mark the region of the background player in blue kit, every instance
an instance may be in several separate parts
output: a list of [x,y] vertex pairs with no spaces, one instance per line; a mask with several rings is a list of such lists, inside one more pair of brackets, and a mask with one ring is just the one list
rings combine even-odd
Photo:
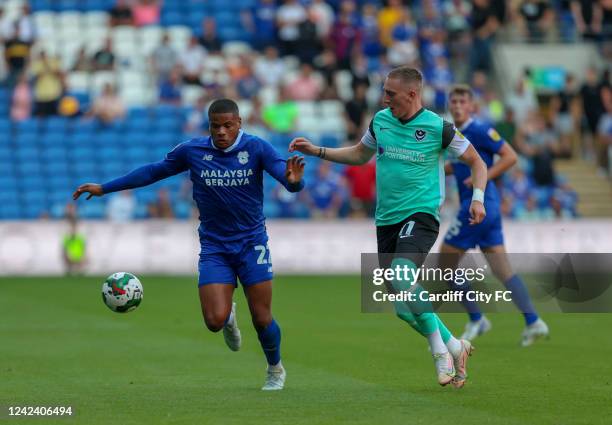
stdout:
[[263,390],[279,390],[283,388],[286,374],[280,359],[281,331],[271,312],[272,280],[273,274],[263,211],[263,171],[267,172],[292,192],[300,191],[304,186],[302,179],[304,168],[303,158],[295,156],[285,161],[268,142],[243,132],[237,104],[230,99],[219,99],[211,104],[208,112],[211,136],[192,139],[177,146],[161,161],[143,166],[124,176],[101,185],[90,183],[79,186],[72,196],[76,201],[83,192],[90,195],[86,198],[144,186],[188,170],[193,186],[193,196],[200,213],[199,235],[201,247],[199,263],[199,293],[205,324],[213,333],[223,329],[225,341],[231,350],[237,351],[242,343],[236,319],[235,304],[232,300],[238,277],[243,286],[255,328],[268,362],[268,371]]
[[[516,163],[517,155],[510,145],[504,141],[494,128],[474,120],[471,116],[474,107],[472,89],[466,85],[454,85],[449,94],[449,109],[457,129],[469,139],[487,165],[488,169],[488,181],[485,192],[485,207],[487,214],[483,222],[474,226],[470,219],[469,208],[472,197],[472,186],[469,168],[457,160],[447,165],[446,171],[455,174],[461,205],[457,216],[452,223],[445,237],[441,250],[441,254],[456,254],[451,256],[457,263],[466,251],[477,246],[482,250],[490,264],[493,274],[511,291],[514,303],[524,315],[526,326],[522,334],[521,345],[526,346],[531,345],[538,337],[548,336],[549,331],[545,322],[539,318],[532,304],[525,286],[521,278],[513,272],[505,251],[500,208],[501,200],[494,181]],[[470,319],[461,338],[471,340],[491,329],[491,323],[481,312],[476,302],[465,301],[464,304],[468,311]],[[467,290],[466,285],[455,285],[455,289]],[[500,156],[494,163],[494,155]]]

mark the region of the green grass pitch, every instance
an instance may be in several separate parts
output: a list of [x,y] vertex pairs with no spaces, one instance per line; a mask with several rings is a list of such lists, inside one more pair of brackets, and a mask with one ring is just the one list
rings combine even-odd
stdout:
[[[123,315],[110,312],[102,303],[100,291],[103,278],[0,278],[0,405],[72,405],[76,415],[70,419],[34,419],[29,423],[132,424],[428,424],[612,424],[612,337],[612,315],[544,314],[553,337],[524,350],[517,345],[523,324],[520,314],[492,314],[493,330],[475,342],[477,349],[469,364],[470,379],[464,390],[438,387],[425,340],[391,314],[361,314],[359,277],[278,277],[275,281],[273,310],[283,332],[282,356],[289,375],[284,392],[261,393],[266,363],[249,319],[243,292],[237,290],[238,316],[243,335],[243,349],[235,354],[225,347],[222,336],[206,331],[200,313],[196,285],[193,278],[140,276],[144,286],[144,301],[136,311]],[[442,316],[457,334],[462,328],[467,316],[460,313]],[[4,423],[28,423],[22,419],[0,420]]]

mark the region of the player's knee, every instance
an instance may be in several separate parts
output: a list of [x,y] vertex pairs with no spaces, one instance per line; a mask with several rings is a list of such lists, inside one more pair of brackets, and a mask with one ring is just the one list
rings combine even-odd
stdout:
[[209,330],[213,332],[217,332],[221,330],[225,324],[227,318],[222,314],[214,312],[209,313],[205,313],[204,317],[206,326]]
[[252,320],[253,324],[256,329],[265,329],[272,321],[272,316],[270,312],[263,312],[265,313],[260,313],[253,315]]

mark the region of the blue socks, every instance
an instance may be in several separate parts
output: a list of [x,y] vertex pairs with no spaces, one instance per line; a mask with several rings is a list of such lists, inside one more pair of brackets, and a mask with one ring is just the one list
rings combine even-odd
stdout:
[[267,327],[262,329],[257,329],[258,338],[260,342],[268,363],[270,365],[277,365],[280,361],[280,352],[281,332],[280,328],[274,319],[273,319]]
[[[482,318],[482,314],[480,309],[476,301],[470,301],[466,300],[465,295],[461,303],[467,311],[471,321],[477,321]],[[452,290],[458,291],[462,291],[464,294],[472,288],[467,281],[460,285],[454,282],[450,285]]]
[[527,326],[533,323],[539,318],[531,302],[527,289],[519,276],[515,274],[507,281],[505,283],[506,288],[512,292],[512,298],[517,308],[523,313]]

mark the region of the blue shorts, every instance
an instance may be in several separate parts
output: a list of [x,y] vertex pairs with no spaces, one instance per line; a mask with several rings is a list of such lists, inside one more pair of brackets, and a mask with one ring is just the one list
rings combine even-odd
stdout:
[[501,215],[498,209],[487,209],[487,214],[483,222],[477,225],[469,225],[469,206],[467,207],[462,207],[454,220],[451,224],[445,236],[444,243],[460,249],[467,250],[477,246],[481,248],[487,248],[504,244]]
[[201,249],[198,267],[199,273],[198,286],[215,283],[232,284],[236,287],[238,278],[243,286],[248,286],[273,279],[272,264],[267,235],[265,233],[250,241],[220,242],[200,239]]

